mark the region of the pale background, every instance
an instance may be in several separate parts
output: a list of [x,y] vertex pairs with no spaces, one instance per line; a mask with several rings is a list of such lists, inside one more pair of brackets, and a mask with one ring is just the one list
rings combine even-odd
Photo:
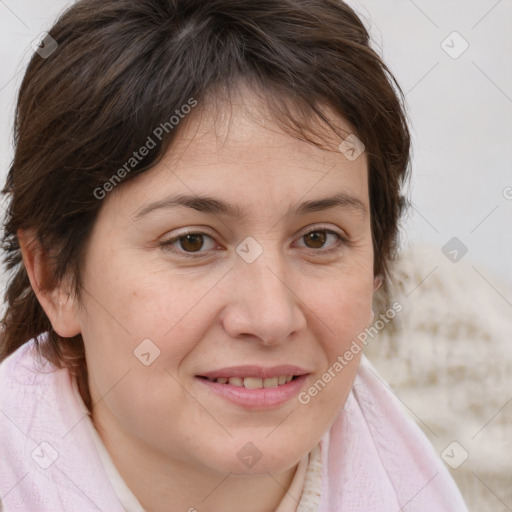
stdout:
[[[413,206],[404,222],[404,266],[399,277],[405,311],[400,334],[384,332],[367,352],[440,453],[454,440],[468,453],[468,460],[453,472],[472,510],[512,511],[512,342],[512,167],[510,155],[512,126],[512,0],[354,0],[349,2],[366,20],[377,46],[406,94],[414,140],[413,177],[411,191]],[[70,2],[55,0],[0,0],[0,178],[3,183],[12,155],[11,131],[15,94],[32,51],[29,43],[43,30],[49,28],[56,14]],[[453,236],[458,238],[454,246],[443,247]],[[456,446],[455,459],[465,454]],[[469,250],[463,257],[460,242]]]

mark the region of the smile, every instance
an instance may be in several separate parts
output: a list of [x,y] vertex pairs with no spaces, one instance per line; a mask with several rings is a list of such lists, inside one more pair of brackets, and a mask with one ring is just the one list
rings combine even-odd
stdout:
[[265,379],[254,377],[229,377],[231,378],[222,377],[214,379],[208,379],[208,380],[222,384],[229,384],[238,387],[244,387],[247,389],[272,388],[278,387],[290,382],[294,379],[294,375],[282,376],[266,378]]
[[224,368],[201,375],[196,375],[196,379],[210,396],[215,395],[231,403],[244,408],[254,410],[263,410],[280,406],[294,399],[304,387],[309,372],[299,367],[288,365],[283,365],[270,368],[258,366],[245,366]]

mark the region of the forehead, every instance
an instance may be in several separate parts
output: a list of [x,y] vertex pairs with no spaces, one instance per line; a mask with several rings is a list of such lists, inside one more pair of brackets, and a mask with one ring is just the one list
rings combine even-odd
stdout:
[[[313,199],[321,195],[331,195],[342,192],[357,196],[364,202],[368,201],[367,170],[367,159],[364,153],[354,161],[349,159],[337,148],[343,139],[324,126],[311,126],[311,133],[317,137],[323,148],[285,132],[274,120],[261,98],[248,90],[229,101],[218,100],[197,107],[193,114],[185,120],[173,143],[158,165],[120,188],[120,197],[130,197],[133,212],[140,211],[141,205],[173,192],[182,194],[223,197],[226,201],[244,203],[248,208],[251,202],[256,207],[269,206],[271,197],[275,205],[281,202],[291,205],[299,200]],[[331,116],[342,134],[351,134],[351,126],[342,119]]]
[[[186,150],[189,159],[204,151],[215,153],[220,157],[229,160],[230,156],[238,158],[242,152],[245,161],[260,160],[281,154],[299,161],[304,157],[321,162],[328,160],[335,162],[339,156],[339,144],[348,135],[354,131],[348,122],[328,108],[323,108],[323,113],[339,133],[334,133],[331,127],[318,120],[307,120],[289,97],[281,99],[271,96],[264,96],[245,85],[242,85],[227,97],[225,93],[210,97],[186,119],[184,128],[180,133],[173,150],[168,153],[168,162],[183,157]],[[299,135],[298,130],[290,130],[290,125],[298,122],[311,142],[307,142]],[[290,114],[284,116],[273,108],[277,101]],[[276,120],[282,117],[286,128]]]

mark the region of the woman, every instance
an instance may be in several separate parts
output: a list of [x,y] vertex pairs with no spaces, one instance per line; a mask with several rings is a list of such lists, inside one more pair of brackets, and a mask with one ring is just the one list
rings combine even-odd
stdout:
[[[7,290],[0,378],[1,440],[0,494],[5,510],[214,511],[466,511],[452,479],[416,426],[409,420],[363,356],[364,334],[373,321],[372,297],[382,284],[386,287],[403,201],[399,191],[408,174],[409,135],[399,89],[383,63],[370,47],[367,31],[351,9],[339,1],[156,0],[128,1],[80,0],[62,15],[31,60],[20,90],[16,118],[16,153],[4,190],[10,201],[4,236],[5,263],[13,275]],[[397,302],[388,309],[398,314],[402,307]]]

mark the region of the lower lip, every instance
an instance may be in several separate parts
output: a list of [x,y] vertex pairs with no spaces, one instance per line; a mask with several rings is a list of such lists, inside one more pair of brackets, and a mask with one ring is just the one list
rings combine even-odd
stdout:
[[249,409],[264,409],[278,406],[290,400],[298,394],[303,385],[307,375],[301,375],[290,382],[273,388],[267,388],[249,389],[228,384],[223,384],[203,378],[195,377],[212,392],[225,398],[233,403]]

